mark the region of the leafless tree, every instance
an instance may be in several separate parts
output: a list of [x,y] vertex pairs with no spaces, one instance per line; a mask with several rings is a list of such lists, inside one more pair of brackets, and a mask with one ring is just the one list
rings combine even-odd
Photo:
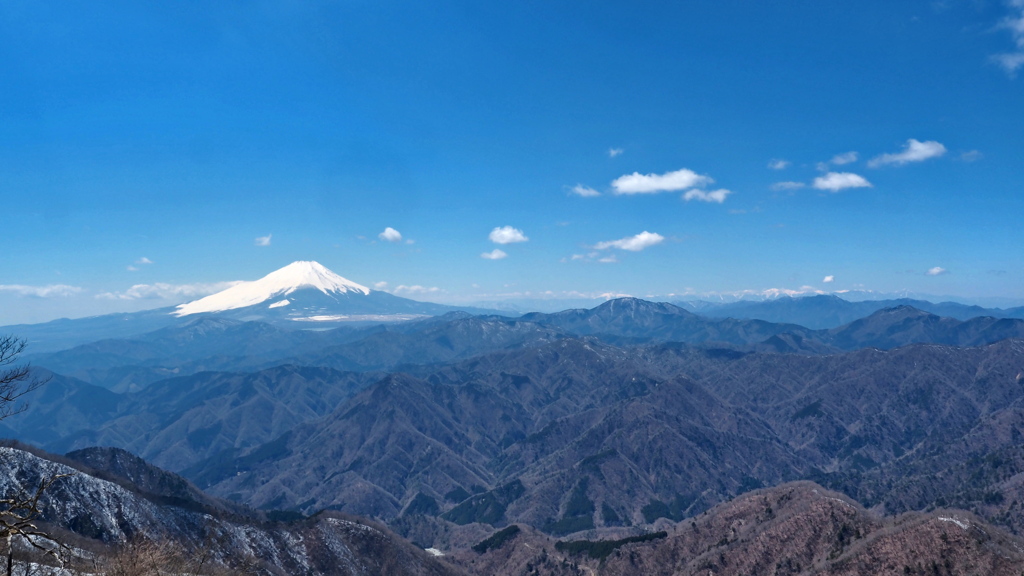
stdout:
[[0,336],[0,420],[21,412],[27,407],[23,404],[17,404],[18,399],[46,383],[49,378],[40,378],[32,373],[30,364],[26,363],[18,364],[18,358],[26,348],[26,341],[11,335]]
[[[34,491],[19,490],[14,494],[0,496],[0,539],[5,539],[7,544],[6,575],[11,576],[13,568],[13,546],[15,537],[20,537],[32,547],[56,557],[55,549],[60,547],[50,536],[38,528],[36,522],[40,514],[40,500],[46,490],[56,482],[71,474],[57,474],[42,479]],[[33,375],[28,363],[18,364],[18,358],[25,349],[26,341],[9,335],[0,337],[0,421],[24,410],[26,405],[16,403],[21,397],[45,384],[47,380]]]

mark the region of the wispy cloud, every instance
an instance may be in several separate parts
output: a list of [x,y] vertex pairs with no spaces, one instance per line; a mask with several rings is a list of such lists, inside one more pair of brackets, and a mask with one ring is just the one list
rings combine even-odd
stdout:
[[615,248],[628,251],[640,251],[663,242],[666,238],[658,234],[645,231],[639,234],[617,240],[607,241],[597,243],[594,248],[598,250],[603,250],[611,248]]
[[492,260],[498,260],[503,259],[507,257],[507,253],[499,249],[495,249],[490,252],[485,252],[480,255],[480,257],[485,259]]
[[624,149],[622,148],[609,148],[608,151],[608,155],[610,158],[614,158],[624,153]]
[[906,144],[903,151],[897,153],[885,154],[876,157],[868,162],[868,166],[874,168],[887,165],[901,166],[910,163],[919,162],[944,155],[947,151],[944,145],[936,141],[928,141],[922,142],[915,139],[909,139]]
[[53,284],[42,286],[18,285],[0,285],[0,292],[11,292],[21,296],[40,298],[68,297],[82,292],[84,288],[62,284]]
[[802,182],[790,181],[785,181],[772,184],[770,188],[774,191],[780,191],[793,190],[800,189],[806,187],[806,184]]
[[113,300],[128,300],[155,299],[174,300],[198,298],[224,290],[240,283],[240,281],[230,281],[226,282],[183,284],[178,285],[165,283],[145,284],[137,284],[122,292],[107,292],[96,295],[96,299]]
[[143,257],[135,261],[133,265],[129,265],[125,268],[129,271],[137,271],[141,269],[136,266],[149,265],[154,264],[148,257]]
[[942,267],[935,267],[931,268],[925,272],[926,275],[931,276],[937,276],[947,274],[948,270]]
[[682,190],[690,188],[702,187],[715,181],[706,175],[700,175],[689,169],[684,168],[679,170],[660,174],[641,174],[637,172],[628,175],[624,175],[611,182],[615,195],[648,194]]
[[399,285],[392,290],[392,293],[399,294],[409,294],[413,295],[432,294],[442,292],[441,288],[435,287],[427,287],[419,285]]
[[980,160],[984,157],[983,153],[977,150],[970,150],[960,154],[959,159],[964,162],[974,162]]
[[692,189],[683,194],[683,199],[686,201],[696,200],[706,202],[719,203],[723,203],[728,195],[732,193],[730,190],[724,189],[720,189],[712,191],[705,191],[697,189]]
[[562,262],[576,261],[590,263],[596,262],[601,263],[617,263],[618,260],[615,254],[609,254],[605,252],[593,251],[586,254],[574,254],[568,258],[562,258]]
[[388,286],[388,282],[384,281],[381,281],[374,283],[374,289],[379,290],[385,290]]
[[495,227],[489,234],[490,241],[495,243],[504,245],[514,243],[519,243],[528,241],[528,237],[522,231],[511,226]]
[[778,171],[786,168],[791,165],[791,162],[783,159],[771,159],[767,165],[769,169]]
[[1024,0],[1009,0],[1007,3],[1012,13],[1003,20],[1001,27],[1009,30],[1016,47],[1015,51],[994,55],[993,60],[1002,67],[1011,77],[1015,77],[1018,69],[1024,66]]
[[854,151],[849,151],[849,152],[838,154],[832,158],[829,162],[834,165],[844,165],[852,163],[857,161],[859,156],[858,152]]
[[578,184],[569,189],[571,193],[582,197],[595,197],[602,195],[598,191],[582,184]]
[[400,232],[395,229],[391,227],[386,227],[383,232],[378,234],[378,238],[383,241],[392,242],[399,242],[402,240],[402,236]]
[[265,247],[271,245],[272,234],[268,234],[267,236],[259,237],[255,238],[254,243],[255,246]]
[[813,187],[820,190],[827,190],[834,193],[844,189],[853,188],[872,187],[872,184],[862,176],[853,173],[843,172],[830,172],[814,179]]
[[828,275],[823,278],[822,282],[825,283],[832,283],[836,280],[834,275]]

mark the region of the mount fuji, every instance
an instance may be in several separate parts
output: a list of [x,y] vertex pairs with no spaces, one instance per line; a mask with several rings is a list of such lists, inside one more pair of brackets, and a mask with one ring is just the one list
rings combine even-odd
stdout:
[[35,352],[53,351],[104,338],[120,338],[137,335],[166,327],[191,323],[201,315],[248,322],[257,321],[291,329],[322,329],[403,321],[461,311],[477,314],[503,314],[497,310],[449,306],[413,300],[371,289],[338,275],[319,263],[311,261],[296,261],[255,281],[240,282],[220,292],[173,307],[132,313],[116,314],[69,320],[63,319],[41,324],[0,327],[0,333],[7,331],[27,339]]
[[171,314],[180,318],[200,314],[210,314],[247,321],[254,320],[275,323],[291,323],[298,328],[299,324],[320,325],[325,323],[398,321],[442,314],[455,310],[453,307],[416,301],[373,290],[338,275],[315,261],[297,261],[254,281],[240,283],[222,291],[194,301],[177,306]]

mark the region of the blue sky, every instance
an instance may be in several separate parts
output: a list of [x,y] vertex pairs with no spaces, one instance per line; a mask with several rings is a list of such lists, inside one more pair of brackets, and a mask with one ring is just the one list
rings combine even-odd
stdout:
[[231,281],[257,278],[294,260],[316,260],[354,281],[420,299],[455,302],[626,294],[663,297],[772,290],[865,290],[1024,300],[1024,0],[707,2],[166,2],[0,3],[0,192],[4,208],[4,240],[0,258],[0,324],[150,308],[192,299]]

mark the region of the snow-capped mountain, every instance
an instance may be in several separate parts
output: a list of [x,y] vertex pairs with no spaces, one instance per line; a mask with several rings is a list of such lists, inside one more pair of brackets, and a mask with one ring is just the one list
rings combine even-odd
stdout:
[[317,262],[298,260],[255,281],[241,282],[225,290],[176,307],[75,319],[62,319],[40,324],[0,327],[0,334],[11,333],[28,340],[33,353],[51,352],[106,338],[124,338],[151,332],[158,329],[192,323],[201,315],[235,320],[264,322],[288,329],[320,329],[374,324],[408,320],[460,311],[476,314],[503,314],[498,310],[468,307],[456,307],[417,301],[370,289],[335,273]]
[[277,300],[303,289],[314,289],[329,297],[337,297],[358,294],[365,296],[370,295],[370,289],[340,276],[315,261],[297,261],[271,273],[259,280],[239,283],[225,290],[186,304],[179,305],[173,314],[180,317],[199,313],[220,312],[253,306],[275,299],[267,308],[272,309],[289,306],[293,303],[287,298]]
[[447,313],[457,309],[448,306],[411,300],[371,289],[338,275],[317,262],[309,261],[296,261],[255,281],[239,283],[227,289],[195,301],[177,306],[172,315],[179,318],[199,314],[209,314],[241,320],[257,320],[266,322],[287,324],[297,328],[306,328],[337,323],[397,321]]

